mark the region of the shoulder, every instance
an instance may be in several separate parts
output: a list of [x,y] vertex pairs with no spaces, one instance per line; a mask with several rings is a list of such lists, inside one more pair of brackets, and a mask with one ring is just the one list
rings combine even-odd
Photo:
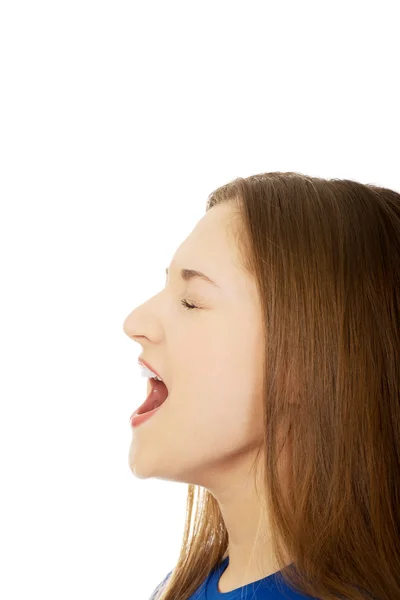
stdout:
[[170,571],[165,578],[161,581],[153,592],[149,600],[155,600],[155,597],[158,592],[161,591],[162,588],[167,581],[170,576],[172,572],[173,571]]

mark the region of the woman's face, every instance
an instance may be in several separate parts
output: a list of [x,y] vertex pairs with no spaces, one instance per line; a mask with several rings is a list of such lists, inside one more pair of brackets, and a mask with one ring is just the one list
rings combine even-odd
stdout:
[[[229,228],[234,217],[233,206],[227,203],[215,206],[203,216],[175,253],[171,263],[165,288],[129,314],[123,325],[124,332],[142,346],[141,356],[160,374],[167,384],[169,392],[168,398],[157,413],[144,423],[132,429],[132,442],[129,455],[129,462],[132,472],[139,478],[151,477],[201,485],[210,489],[220,480],[225,470],[262,445],[263,426],[261,388],[264,352],[260,303],[254,279],[239,267],[238,250]],[[218,288],[199,278],[184,281],[181,277],[181,268],[201,271],[216,282]],[[181,303],[182,298],[199,308],[187,309]],[[143,402],[144,398],[135,402],[135,409]]]

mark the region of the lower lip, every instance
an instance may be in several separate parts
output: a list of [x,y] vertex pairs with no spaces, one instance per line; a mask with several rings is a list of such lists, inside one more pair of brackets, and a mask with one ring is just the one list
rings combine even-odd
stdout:
[[131,417],[130,422],[131,420],[131,425],[132,427],[136,427],[140,425],[146,421],[157,412],[160,410],[164,403],[158,407],[150,411],[143,414],[139,414],[134,413]]

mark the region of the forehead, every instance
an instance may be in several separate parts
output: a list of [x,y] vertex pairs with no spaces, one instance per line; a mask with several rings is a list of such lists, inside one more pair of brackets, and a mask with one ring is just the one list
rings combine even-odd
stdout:
[[[208,211],[197,223],[193,229],[180,245],[174,255],[173,260],[181,266],[181,262],[190,260],[197,262],[201,261],[204,267],[215,265],[216,270],[220,266],[226,269],[234,269],[236,265],[235,257],[236,253],[236,248],[229,234],[230,222],[232,218],[232,209],[227,205],[217,205]],[[200,269],[200,265],[197,264],[192,267]],[[192,268],[190,265],[182,265],[182,267]]]
[[246,289],[254,292],[253,286],[254,282],[252,277],[243,271],[240,265],[239,249],[233,235],[237,224],[237,218],[234,209],[228,203],[215,206],[206,213],[197,223],[192,231],[180,245],[173,256],[170,269],[178,271],[182,269],[193,269],[201,271],[217,282],[220,287],[228,293]]

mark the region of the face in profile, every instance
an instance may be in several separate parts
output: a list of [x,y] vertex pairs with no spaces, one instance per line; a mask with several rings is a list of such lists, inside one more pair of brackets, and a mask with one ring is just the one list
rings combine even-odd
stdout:
[[[132,430],[132,441],[129,454],[129,464],[132,471],[139,478],[151,477],[200,485],[212,489],[214,483],[222,484],[225,475],[238,463],[253,455],[262,443],[263,427],[261,392],[264,358],[264,344],[259,296],[254,279],[240,265],[239,253],[232,227],[236,218],[233,206],[228,203],[212,207],[202,218],[176,251],[171,262],[165,287],[157,294],[131,312],[124,322],[124,332],[142,346],[141,356],[161,375],[168,387],[168,397],[159,410],[148,420]],[[196,276],[186,281],[181,277],[181,269],[192,269],[202,272],[214,281],[216,286]],[[185,300],[193,309],[182,305]]]

